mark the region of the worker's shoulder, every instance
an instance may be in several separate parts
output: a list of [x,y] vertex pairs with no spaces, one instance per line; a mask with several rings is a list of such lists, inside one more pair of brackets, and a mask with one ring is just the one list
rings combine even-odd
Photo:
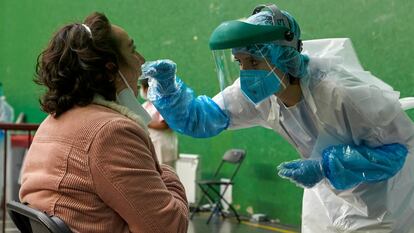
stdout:
[[315,78],[311,78],[309,88],[313,94],[319,98],[325,99],[328,98],[348,98],[348,100],[354,100],[360,101],[361,99],[365,99],[371,97],[373,93],[388,91],[382,88],[378,85],[370,80],[365,80],[364,77],[361,77],[351,72],[343,70],[335,70],[335,69],[328,72],[323,73],[320,77]]
[[339,110],[345,106],[359,108],[365,106],[360,103],[366,103],[373,100],[373,98],[379,98],[384,90],[375,85],[364,80],[352,73],[345,70],[332,69],[326,72],[322,72],[315,77],[310,77],[307,87],[309,90],[315,102],[319,107],[326,106]]
[[357,113],[361,116],[370,118],[372,122],[376,122],[379,124],[383,124],[388,123],[395,117],[397,113],[401,111],[399,103],[399,93],[382,85],[378,82],[373,82],[372,80],[364,79],[365,77],[351,72],[337,71],[334,70],[326,74],[326,76],[313,88],[312,93],[316,104],[320,108],[325,108],[334,109],[338,111],[344,111]]

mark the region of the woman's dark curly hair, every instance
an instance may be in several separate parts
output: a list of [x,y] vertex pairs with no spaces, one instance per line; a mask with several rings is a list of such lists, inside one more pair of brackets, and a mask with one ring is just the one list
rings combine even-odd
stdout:
[[46,93],[41,97],[40,102],[42,110],[56,117],[75,106],[85,106],[91,103],[95,94],[99,94],[107,100],[116,100],[115,77],[118,68],[112,69],[105,68],[107,63],[113,63],[117,68],[119,61],[123,59],[119,51],[117,42],[112,32],[110,22],[104,14],[94,12],[85,19],[84,24],[90,28],[91,33],[82,24],[76,23],[67,25],[60,29],[52,38],[48,46],[39,56],[37,61],[35,82],[40,85],[44,85],[47,89]]

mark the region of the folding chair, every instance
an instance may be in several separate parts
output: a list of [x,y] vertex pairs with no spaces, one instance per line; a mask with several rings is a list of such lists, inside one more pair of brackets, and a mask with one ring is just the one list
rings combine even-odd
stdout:
[[[227,204],[230,209],[236,217],[240,224],[240,219],[238,214],[234,207],[224,198],[224,196],[230,185],[234,185],[233,181],[246,155],[246,151],[239,149],[231,149],[225,153],[219,166],[214,174],[213,178],[209,180],[203,180],[197,181],[198,186],[199,186],[203,193],[197,205],[193,210],[190,219],[192,219],[196,212],[200,211],[200,207],[203,200],[206,196],[212,207],[211,213],[207,221],[207,225],[209,223],[213,215],[219,213],[224,219],[223,207],[221,201]],[[230,176],[223,176],[223,167],[228,167],[233,164],[233,171]],[[228,181],[222,181],[221,178],[228,178]],[[220,186],[224,185],[223,191],[220,191]]]
[[24,204],[14,201],[7,202],[7,209],[10,216],[17,228],[23,233],[72,233],[68,226],[59,218],[55,216],[50,216],[46,214],[46,213],[30,207],[28,205]]

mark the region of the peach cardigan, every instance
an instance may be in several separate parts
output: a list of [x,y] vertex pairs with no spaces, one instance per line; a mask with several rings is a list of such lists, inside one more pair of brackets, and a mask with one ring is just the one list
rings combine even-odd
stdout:
[[57,118],[49,116],[43,121],[35,136],[24,163],[20,196],[21,202],[27,202],[32,206],[62,218],[74,232],[89,233],[126,233],[131,232],[138,233],[186,233],[188,224],[188,206],[184,189],[176,174],[167,166],[158,163],[153,146],[147,132],[146,127],[142,125],[139,117],[120,105],[98,98],[91,104],[85,107],[74,107]]

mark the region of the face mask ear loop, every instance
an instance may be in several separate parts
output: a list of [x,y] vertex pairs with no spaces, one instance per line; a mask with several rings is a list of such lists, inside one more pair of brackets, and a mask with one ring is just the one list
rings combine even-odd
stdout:
[[[271,63],[270,65],[266,58],[261,51],[257,45],[255,45],[257,50],[258,50],[260,54],[264,59],[264,60],[269,68],[271,69],[270,72],[273,72],[276,77],[280,77],[273,71],[277,68],[275,67],[273,67],[273,69]],[[286,75],[286,74],[285,72],[281,80],[279,79],[280,84],[282,85],[283,89],[286,89],[287,86],[283,83],[283,81]]]
[[288,87],[284,84],[283,80],[284,81],[285,80],[287,73],[284,73],[282,78],[281,82],[280,82],[284,90],[285,89]]
[[118,70],[118,73],[122,79],[124,83],[127,87],[134,95],[135,97],[135,95],[132,89],[126,80],[126,79],[122,73]]

